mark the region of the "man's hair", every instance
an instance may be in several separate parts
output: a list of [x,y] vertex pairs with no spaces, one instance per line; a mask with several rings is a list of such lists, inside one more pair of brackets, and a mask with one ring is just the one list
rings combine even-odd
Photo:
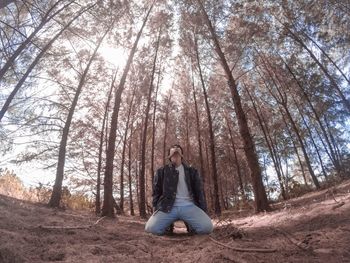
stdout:
[[183,155],[184,154],[183,149],[179,144],[175,144],[171,146],[168,150],[168,155],[169,157],[171,148],[177,147],[181,149],[181,154]]

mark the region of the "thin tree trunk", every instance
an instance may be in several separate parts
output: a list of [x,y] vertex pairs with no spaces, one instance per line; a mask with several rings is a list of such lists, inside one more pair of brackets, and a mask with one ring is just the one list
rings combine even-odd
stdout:
[[315,174],[311,165],[311,161],[310,160],[305,146],[295,122],[294,121],[287,107],[284,107],[285,111],[294,131],[297,137],[301,148],[304,156],[305,161],[312,179],[317,189],[321,188],[320,187],[318,180]]
[[132,146],[133,130],[133,126],[132,124],[130,129],[131,129],[130,133],[128,155],[128,174],[129,192],[129,201],[130,211],[130,215],[133,216],[135,215],[134,212],[133,196],[132,191],[132,184],[131,167],[131,160]]
[[191,163],[191,157],[190,148],[189,131],[189,118],[188,109],[188,105],[184,106],[186,107],[185,112],[185,117],[186,133],[186,154],[188,163]]
[[261,212],[265,211],[270,210],[265,189],[263,183],[261,170],[258,158],[252,136],[249,129],[245,113],[241,104],[241,99],[234,79],[232,73],[228,64],[225,56],[222,50],[218,39],[207,13],[206,12],[204,7],[200,0],[197,1],[204,16],[205,21],[210,31],[211,36],[215,46],[215,50],[220,59],[220,61],[225,72],[228,83],[231,93],[238,122],[240,132],[244,145],[245,154],[247,159],[251,174],[252,182],[255,198],[255,207],[257,212]]
[[321,166],[322,172],[325,178],[327,179],[327,173],[326,173],[322,158],[319,152],[318,148],[314,139],[313,136],[312,132],[308,124],[307,123],[303,113],[295,99],[294,97],[293,100],[293,101],[296,106],[304,124],[307,130],[312,143],[314,147],[319,160]]
[[122,157],[121,163],[120,178],[120,210],[123,215],[124,213],[124,174],[125,154],[126,150],[127,138],[128,132],[130,119],[131,113],[133,107],[133,103],[136,91],[136,85],[133,90],[131,100],[129,104],[129,109],[128,109],[126,125],[125,129],[123,142]]
[[114,21],[111,26],[107,29],[103,36],[100,38],[94,51],[88,62],[88,63],[80,79],[79,84],[77,89],[73,100],[64,126],[61,140],[59,148],[59,152],[57,168],[55,183],[53,187],[53,191],[48,205],[51,207],[59,207],[61,199],[62,189],[62,185],[64,174],[64,170],[66,154],[66,148],[68,137],[70,127],[74,112],[77,105],[78,99],[85,83],[86,77],[89,71],[91,65],[102,42],[114,23]]
[[168,100],[167,106],[166,107],[165,118],[164,123],[165,123],[163,139],[163,165],[167,164],[166,163],[167,157],[166,159],[167,154],[166,149],[167,138],[167,134],[169,118],[169,113],[171,100],[172,94],[170,93]]
[[[263,58],[263,63],[266,70],[272,82],[273,82],[280,97],[278,99],[269,86],[265,83],[265,85],[269,91],[271,95],[275,99],[278,104],[282,106],[288,118],[297,137],[302,150],[304,155],[305,161],[312,179],[317,189],[321,188],[320,187],[318,180],[314,172],[312,167],[311,162],[307,153],[306,148],[302,139],[298,128],[287,106],[287,100],[286,96],[282,94],[282,90],[276,82],[274,78],[269,69],[265,63],[265,61]],[[281,113],[283,117],[282,109]]]
[[335,153],[325,128],[321,121],[320,117],[313,105],[308,95],[300,82],[297,78],[292,70],[289,66],[283,59],[280,55],[280,57],[289,72],[290,73],[297,84],[303,95],[303,98],[307,101],[309,106],[314,114],[315,117],[321,129],[323,135],[325,139],[328,146],[329,150],[330,151],[329,156],[334,166],[340,175],[342,170],[339,161]]
[[154,180],[154,173],[155,175],[154,166],[154,159],[155,141],[156,130],[155,127],[156,117],[157,103],[157,99],[159,87],[161,76],[161,70],[159,70],[159,74],[158,76],[156,89],[154,99],[153,111],[152,124],[152,131],[151,156],[151,174],[152,184]]
[[[42,49],[38,55],[37,55],[24,74],[18,82],[15,87],[6,100],[0,111],[0,123],[10,105],[15,96],[22,86],[27,78],[34,68],[39,62],[40,60],[48,50],[51,46],[62,34],[71,24],[85,12],[92,8],[94,6],[90,6],[90,7],[77,14],[73,19],[69,21],[69,23],[62,28]],[[6,66],[5,64],[4,69]]]
[[194,36],[195,48],[197,63],[202,88],[205,101],[207,115],[209,128],[209,138],[211,157],[211,163],[213,182],[214,189],[215,213],[217,216],[221,215],[221,209],[219,197],[218,180],[217,168],[216,163],[215,142],[214,134],[213,130],[212,119],[207,93],[203,77],[202,72],[200,61],[196,36]]
[[101,212],[101,204],[100,195],[101,177],[102,159],[104,134],[105,128],[107,122],[108,110],[115,82],[117,74],[117,70],[112,80],[111,86],[108,95],[104,113],[100,135],[99,151],[98,158],[97,178],[96,189],[95,212],[98,216]]
[[[214,196],[212,186],[212,175],[211,177],[209,172],[208,177],[208,184],[207,182],[209,193],[209,200],[210,208],[213,209],[214,209]],[[205,146],[204,144],[205,149],[206,165],[207,163],[206,167],[207,171],[210,171],[210,160],[208,150],[209,146],[208,148],[207,140],[205,140]]]
[[259,113],[254,100],[253,99],[247,87],[245,85],[245,89],[252,103],[253,107],[253,108],[258,119],[259,124],[262,131],[268,148],[274,165],[277,176],[281,191],[282,197],[285,200],[287,200],[287,197],[284,185],[283,186],[282,176],[281,172],[280,167],[278,164],[277,152],[275,151],[275,147],[271,144],[273,144],[272,139],[270,143],[269,137],[270,139],[271,137],[267,135],[267,131],[265,129],[264,122],[266,124],[265,120],[263,120]]
[[141,150],[141,167],[139,180],[140,200],[139,208],[140,210],[140,214],[141,218],[146,218],[146,210],[145,203],[146,205],[145,182],[145,174],[146,166],[145,162],[146,156],[146,145],[148,125],[149,116],[149,112],[151,104],[151,100],[153,89],[153,85],[154,77],[156,69],[156,65],[158,53],[161,34],[161,29],[160,27],[158,34],[155,53],[153,62],[153,66],[151,74],[151,78],[150,83],[148,95],[146,109],[144,113],[145,115],[145,120],[143,130],[143,132]]
[[[343,167],[341,155],[338,147],[332,132],[331,131],[329,123],[327,119],[327,117],[325,114],[324,117],[325,123],[329,132],[330,139],[332,143],[334,146],[335,153],[339,162],[340,167]],[[344,177],[345,173],[340,173],[339,175],[342,177]]]
[[243,185],[242,175],[241,168],[239,164],[237,153],[237,149],[236,149],[232,132],[232,130],[229,123],[228,117],[226,112],[225,111],[224,116],[226,123],[226,125],[229,131],[230,140],[232,148],[234,155],[234,159],[237,173],[239,182],[240,191],[242,198],[243,201],[247,200],[246,199],[246,197]]
[[194,103],[195,109],[196,123],[197,137],[198,143],[198,147],[200,162],[200,174],[201,174],[204,186],[204,189],[206,189],[207,184],[206,175],[204,167],[203,158],[202,146],[201,135],[201,130],[199,117],[198,106],[196,95],[193,72],[192,68],[191,67],[192,83],[192,90]]
[[135,41],[129,55],[124,71],[120,81],[118,89],[115,95],[115,99],[111,122],[108,144],[106,162],[106,166],[104,180],[104,199],[102,211],[102,216],[114,217],[115,216],[113,208],[113,164],[115,152],[116,133],[118,125],[118,117],[121,101],[121,96],[123,92],[125,86],[126,78],[133,60],[133,58],[136,52],[137,46],[149,16],[153,7],[153,3],[148,11],[141,27],[138,33]]

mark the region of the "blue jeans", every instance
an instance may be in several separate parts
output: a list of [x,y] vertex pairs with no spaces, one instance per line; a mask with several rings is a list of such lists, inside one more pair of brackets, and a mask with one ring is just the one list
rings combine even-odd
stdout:
[[145,231],[154,234],[160,235],[164,234],[166,228],[174,222],[178,220],[182,220],[189,224],[192,229],[198,234],[210,234],[213,230],[213,225],[210,218],[204,211],[194,204],[183,206],[173,206],[170,212],[166,213],[158,210],[154,212],[147,222],[145,226]]

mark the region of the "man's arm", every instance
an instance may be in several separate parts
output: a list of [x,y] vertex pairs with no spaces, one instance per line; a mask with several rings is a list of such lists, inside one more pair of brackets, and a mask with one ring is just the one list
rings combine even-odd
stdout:
[[195,181],[194,188],[198,203],[199,207],[205,212],[208,214],[207,205],[203,187],[203,181],[200,175],[197,170],[198,169],[194,169],[194,177]]
[[153,200],[152,203],[153,208],[155,211],[157,206],[160,196],[161,198],[162,193],[162,189],[163,189],[162,185],[162,181],[163,169],[161,168],[159,169],[158,169],[154,177],[152,193]]

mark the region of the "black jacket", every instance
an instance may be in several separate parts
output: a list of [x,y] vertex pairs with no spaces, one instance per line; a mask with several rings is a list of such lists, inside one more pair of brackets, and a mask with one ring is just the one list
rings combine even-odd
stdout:
[[[154,211],[159,210],[165,212],[170,212],[175,201],[176,197],[177,188],[178,180],[178,171],[176,170],[174,165],[170,163],[158,169],[155,175],[153,185],[153,205]],[[194,168],[183,163],[185,174],[185,181],[187,185],[189,193],[195,205],[199,207],[207,213],[207,206],[204,193],[202,180],[197,170]]]

